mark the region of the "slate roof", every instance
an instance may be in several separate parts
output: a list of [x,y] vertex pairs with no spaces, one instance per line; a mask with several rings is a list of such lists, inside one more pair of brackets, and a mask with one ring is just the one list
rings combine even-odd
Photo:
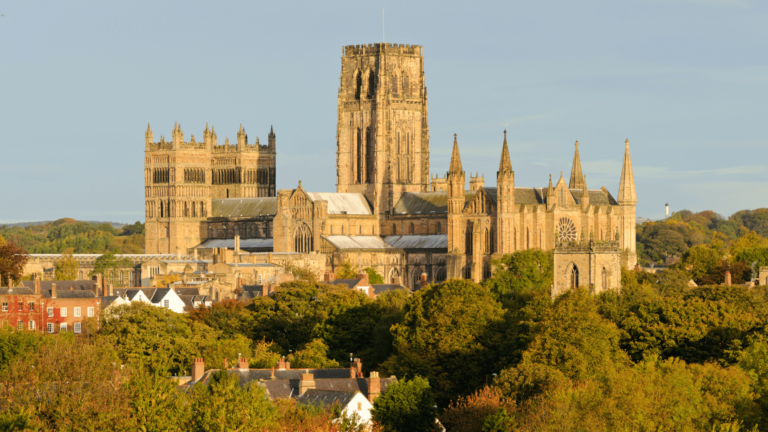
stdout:
[[[57,292],[56,297],[57,299],[68,298],[97,298],[96,294],[92,291],[88,290],[71,290],[73,291],[65,290],[66,291],[59,290],[58,285],[57,286]],[[52,298],[51,291],[41,291],[43,298]]]
[[384,242],[393,248],[404,249],[447,249],[448,243],[447,238],[447,234],[437,234],[433,235],[414,235],[392,236],[387,236],[384,240]]
[[[70,281],[59,280],[55,281],[40,281],[40,285],[41,291],[52,290],[52,284],[55,283],[57,288],[57,293],[64,290],[69,290],[70,286],[75,290],[94,290],[97,286],[96,282],[92,280],[80,280]],[[23,281],[22,284],[26,287],[34,290],[35,285],[35,281]]]
[[[601,189],[588,189],[588,193],[589,197],[590,205],[619,205],[616,201],[608,192]],[[569,189],[577,204],[580,204],[583,192],[581,189]]]
[[122,288],[120,289],[113,289],[113,294],[127,298],[127,300],[133,301],[141,291],[148,299],[152,299],[154,295],[154,291],[158,288]]
[[122,297],[116,296],[107,296],[103,297],[100,297],[101,301],[101,307],[104,308],[108,307],[108,306],[116,300]]
[[330,282],[331,285],[346,285],[347,287],[351,289],[355,287],[358,283],[360,283],[363,278],[352,278],[350,279],[336,279]]
[[211,206],[212,212],[212,217],[241,218],[247,218],[263,216],[274,216],[277,212],[277,197],[263,197],[261,198],[242,198],[214,199]]
[[174,289],[179,296],[184,295],[200,296],[199,290],[199,288],[195,287],[178,287]]
[[[349,370],[345,369],[348,377],[342,378],[318,378],[318,374],[314,374],[315,391],[324,391],[347,392],[352,394],[359,392],[368,398],[368,381],[364,378],[348,378]],[[290,380],[278,379],[277,375],[275,380],[268,379],[257,382],[264,387],[268,395],[272,399],[283,399],[291,397],[298,397],[300,379]],[[381,386],[381,394],[385,393],[389,386],[397,382],[397,378],[392,377],[388,378],[380,378]]]
[[323,238],[339,249],[389,249],[390,247],[378,236],[357,236],[335,235],[323,236]]
[[545,204],[544,196],[544,192],[545,188],[541,188],[515,187],[515,204],[525,204],[529,205],[534,204]]
[[314,201],[327,201],[327,214],[365,215],[372,215],[371,210],[365,197],[359,193],[338,193],[316,192],[307,192],[307,195]]
[[179,295],[179,297],[182,301],[187,309],[195,309],[195,302],[200,302],[204,303],[211,300],[209,296],[193,295]]
[[354,398],[357,392],[323,390],[309,389],[302,395],[296,397],[296,402],[318,406],[331,406],[338,402],[342,408],[347,406]]
[[258,288],[247,289],[243,286],[243,291],[237,295],[237,301],[241,301],[250,303],[254,299],[261,296],[261,286],[258,286]]
[[156,288],[154,292],[153,293],[152,297],[150,297],[150,301],[155,304],[160,303],[171,290],[170,288]]
[[[35,294],[34,289],[32,289],[25,287],[14,287],[11,292],[10,295],[31,295]],[[10,289],[7,287],[0,287],[0,295],[7,295],[9,294],[8,290]]]

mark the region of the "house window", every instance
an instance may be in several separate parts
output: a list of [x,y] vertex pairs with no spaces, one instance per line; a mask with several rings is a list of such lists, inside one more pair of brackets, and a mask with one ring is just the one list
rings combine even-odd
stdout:
[[51,307],[49,307],[48,309],[47,307],[48,317],[53,317],[54,315],[53,311],[55,310]]
[[48,333],[54,333],[54,324],[52,323],[48,323],[47,326]]
[[63,317],[67,317],[67,309],[66,307],[62,307],[61,309],[60,307],[60,316]]
[[29,309],[29,311],[32,312],[35,310],[35,306],[34,302],[30,302],[28,303]]
[[168,308],[169,308],[170,302],[170,301],[166,299],[166,300],[163,301],[163,307]]
[[362,404],[363,403],[359,402],[357,404],[357,411],[362,411]]
[[74,323],[74,333],[81,333],[81,323],[77,322],[78,323]]
[[75,307],[74,310],[74,317],[81,317],[81,308],[79,307]]
[[60,332],[66,332],[67,330],[67,323],[61,323],[60,326]]
[[262,283],[262,275],[260,274],[258,275],[257,276],[257,283],[260,284]]
[[18,311],[21,312],[23,311],[23,302],[18,302]]
[[4,312],[8,312],[8,304],[7,302],[3,302],[2,305],[2,311]]
[[35,330],[35,321],[33,320],[28,322],[28,329],[31,330]]
[[94,317],[94,308],[92,307],[88,307],[87,314],[88,317]]
[[18,330],[22,330],[23,328],[23,321],[19,320],[18,322],[17,320],[17,328]]

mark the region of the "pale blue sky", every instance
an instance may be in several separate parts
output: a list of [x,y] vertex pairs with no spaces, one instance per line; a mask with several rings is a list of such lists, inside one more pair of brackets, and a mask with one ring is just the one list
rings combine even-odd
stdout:
[[768,2],[744,0],[680,0],[542,1],[502,2],[118,2],[0,1],[0,177],[0,221],[43,220],[63,217],[130,222],[143,219],[143,134],[149,121],[156,136],[170,136],[174,121],[179,121],[186,136],[201,137],[206,122],[215,125],[219,140],[234,139],[241,122],[252,140],[258,135],[264,144],[270,125],[274,125],[278,149],[278,188],[294,188],[300,179],[310,191],[334,191],[337,96],[342,45],[381,42],[381,8],[386,10],[386,42],[424,45],[426,79],[428,90],[432,173],[445,174],[454,133],[458,134],[464,169],[485,173],[488,185],[494,185],[506,122],[517,186],[545,186],[549,175],[570,174],[574,140],[578,140],[589,188],[605,187],[617,194],[625,137],[630,139],[638,197],[638,217],[662,218],[665,201],[674,209],[711,210],[727,215],[742,209],[768,206],[768,165],[766,161],[768,115]]

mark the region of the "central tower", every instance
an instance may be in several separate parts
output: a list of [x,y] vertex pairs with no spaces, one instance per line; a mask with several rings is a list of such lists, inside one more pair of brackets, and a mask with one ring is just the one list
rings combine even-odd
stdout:
[[390,211],[403,192],[427,191],[429,180],[429,138],[427,96],[424,76],[422,46],[378,43],[344,47],[338,99],[337,148],[337,193],[353,192],[362,193],[372,205],[375,215]]

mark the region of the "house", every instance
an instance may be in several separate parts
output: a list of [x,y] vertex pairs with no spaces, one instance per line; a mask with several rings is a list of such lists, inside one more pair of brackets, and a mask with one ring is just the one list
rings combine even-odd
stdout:
[[[397,381],[396,377],[380,378],[378,372],[371,372],[368,378],[363,378],[361,359],[354,359],[350,368],[308,369],[291,369],[290,363],[281,358],[274,369],[250,369],[246,358],[239,358],[237,368],[225,369],[228,373],[237,375],[241,386],[258,385],[264,388],[267,396],[272,400],[281,399],[294,399],[299,403],[313,404],[318,403],[329,406],[337,402],[349,416],[356,415],[359,420],[366,423],[370,420],[373,401]],[[206,371],[203,359],[196,357],[193,361],[192,375],[190,381],[181,387],[188,390],[197,385],[206,385],[210,382],[211,374],[218,371],[214,369]]]
[[333,273],[327,272],[324,278],[326,283],[333,285],[337,285],[345,286],[352,290],[357,290],[367,295],[373,299],[387,291],[399,289],[406,290],[410,295],[410,290],[399,283],[399,280],[391,284],[370,284],[368,273],[359,273],[355,278],[343,279],[334,279]]
[[211,297],[206,295],[200,295],[198,287],[174,287],[173,289],[177,294],[184,304],[184,311],[187,312],[192,309],[202,306],[209,307],[212,305],[213,301]]
[[184,313],[186,305],[176,292],[171,288],[127,288],[123,289],[114,289],[115,295],[123,297],[129,302],[136,302],[138,301],[148,303],[154,306],[169,309],[177,313]]

